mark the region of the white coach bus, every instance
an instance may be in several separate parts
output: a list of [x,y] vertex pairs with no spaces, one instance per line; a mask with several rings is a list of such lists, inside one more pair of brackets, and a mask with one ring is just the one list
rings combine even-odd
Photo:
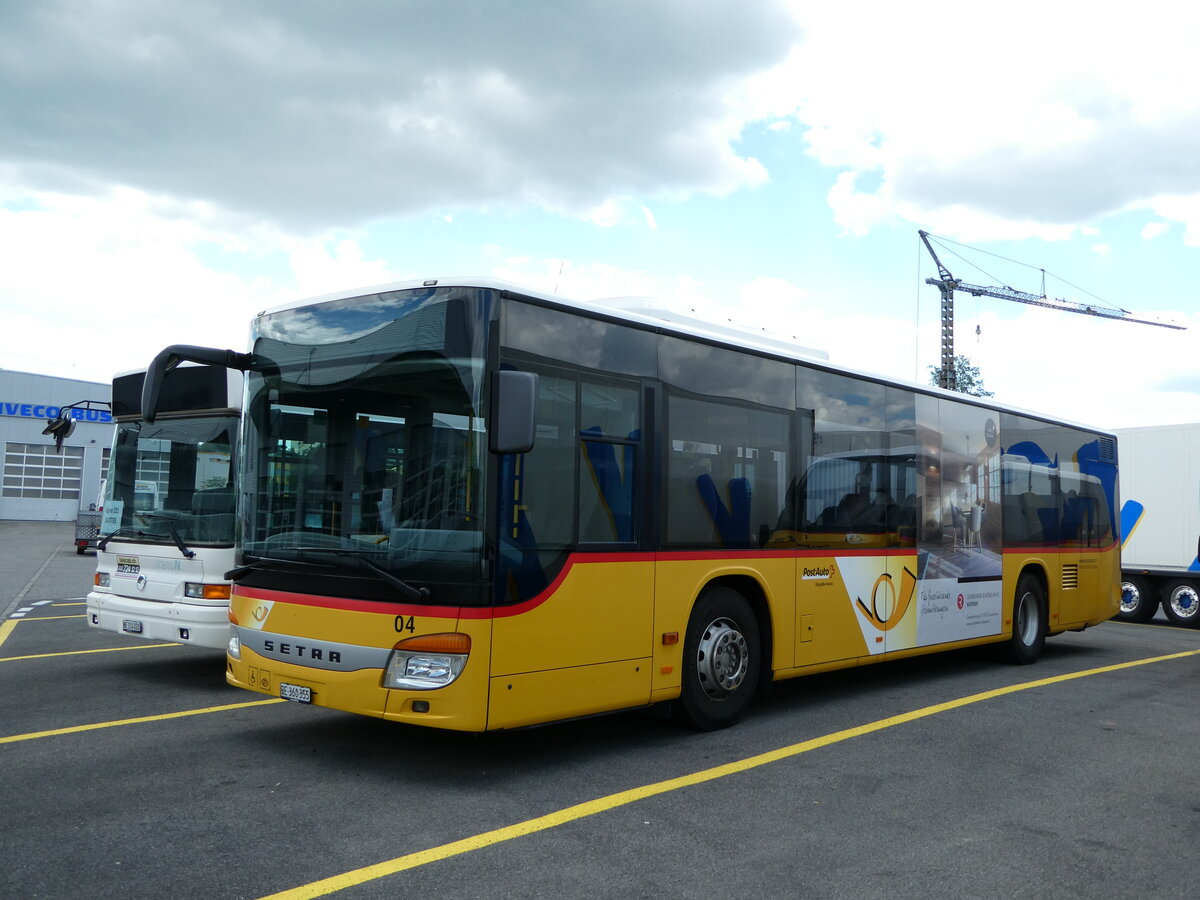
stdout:
[[224,574],[236,565],[236,458],[242,391],[242,373],[220,367],[184,365],[169,372],[163,383],[158,416],[153,424],[144,422],[140,413],[145,371],[123,374],[113,378],[113,414],[117,425],[104,495],[94,585],[86,600],[89,626],[136,637],[221,648],[227,643],[230,585]]

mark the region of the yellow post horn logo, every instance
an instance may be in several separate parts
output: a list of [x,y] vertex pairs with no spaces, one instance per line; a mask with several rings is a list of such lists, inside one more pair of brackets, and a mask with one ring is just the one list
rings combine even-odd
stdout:
[[896,626],[903,618],[915,594],[916,576],[905,566],[902,573],[900,593],[897,598],[892,576],[888,572],[880,575],[872,587],[870,608],[861,598],[857,598],[858,605],[863,615],[878,629],[885,632]]

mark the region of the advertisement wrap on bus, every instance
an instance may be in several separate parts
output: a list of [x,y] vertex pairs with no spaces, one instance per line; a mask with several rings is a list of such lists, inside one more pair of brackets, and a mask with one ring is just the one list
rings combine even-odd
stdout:
[[180,346],[165,348],[148,371],[143,414],[153,419],[158,375],[184,359],[245,371],[246,395],[239,481],[240,559],[233,570],[226,680],[254,692],[410,723],[473,731],[510,728],[667,702],[681,723],[708,730],[735,722],[769,681],[939,650],[993,643],[1016,663],[1036,661],[1047,636],[1100,624],[1118,605],[1117,445],[1109,434],[968,397],[840,369],[814,353],[755,334],[626,306],[581,304],[482,279],[395,285],[334,295],[269,311],[254,319],[249,353]]

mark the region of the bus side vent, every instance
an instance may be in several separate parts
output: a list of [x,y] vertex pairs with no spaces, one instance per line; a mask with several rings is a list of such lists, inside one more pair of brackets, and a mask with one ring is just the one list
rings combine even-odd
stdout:
[[1062,588],[1066,590],[1078,588],[1079,581],[1078,578],[1078,564],[1064,564],[1062,568]]
[[1116,442],[1113,438],[1107,437],[1099,437],[1097,443],[1098,462],[1112,464],[1116,462]]

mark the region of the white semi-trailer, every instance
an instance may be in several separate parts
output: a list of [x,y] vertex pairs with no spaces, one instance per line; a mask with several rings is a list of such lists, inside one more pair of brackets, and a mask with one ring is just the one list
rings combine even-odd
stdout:
[[1122,545],[1122,595],[1119,619],[1144,623],[1153,617],[1160,607],[1172,623],[1200,628],[1200,423],[1115,430],[1118,439]]

